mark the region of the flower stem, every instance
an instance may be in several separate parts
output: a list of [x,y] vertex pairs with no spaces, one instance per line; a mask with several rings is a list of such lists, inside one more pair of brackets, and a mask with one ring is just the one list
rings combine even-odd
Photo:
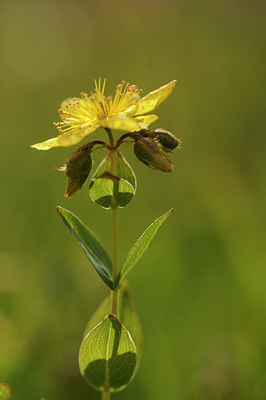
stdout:
[[105,129],[108,135],[111,147],[114,148],[114,140],[111,130],[112,129],[106,128]]
[[[111,211],[112,215],[112,243],[113,259],[113,263],[112,268],[113,266],[112,275],[113,280],[114,282],[119,272],[118,270],[119,266],[118,261],[118,209],[113,207]],[[116,315],[118,314],[118,289],[114,289],[116,290],[111,291],[111,312]]]
[[102,400],[109,400],[110,398],[110,392],[108,391],[109,392],[103,391],[102,394]]
[[[112,278],[114,283],[119,271],[118,234],[118,209],[116,200],[113,196],[113,200],[111,208],[112,226]],[[114,141],[113,136],[111,130],[107,128],[106,131],[107,131],[112,149],[111,150],[111,174],[114,176],[118,176],[118,159],[117,150],[114,146]],[[118,315],[118,290],[117,288],[111,292],[111,313]],[[117,193],[119,181],[114,180],[114,193]]]

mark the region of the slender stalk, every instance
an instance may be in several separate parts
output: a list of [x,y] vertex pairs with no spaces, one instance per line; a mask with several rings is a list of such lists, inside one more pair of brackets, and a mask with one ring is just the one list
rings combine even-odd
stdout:
[[[114,282],[119,272],[118,234],[118,209],[115,198],[111,208],[112,226],[112,275],[113,280]],[[109,137],[111,148],[112,146],[111,153],[111,174],[117,177],[118,173],[118,165],[117,150],[114,145],[114,141],[112,133],[110,129],[106,129]],[[111,312],[116,315],[118,314],[118,289],[114,289],[116,290],[111,291]],[[114,193],[118,190],[117,186],[119,182],[114,180]]]
[[110,398],[110,392],[109,391],[107,392],[103,391],[102,394],[102,400],[109,400]]
[[133,138],[137,136],[137,132],[130,132],[128,133],[127,133],[123,135],[116,141],[115,146],[116,149],[120,146],[123,141],[124,140],[128,137]]
[[109,149],[113,148],[107,143],[102,141],[96,140],[90,143],[94,146],[91,147],[93,147],[98,144],[103,146]]
[[[114,282],[119,272],[118,267],[119,269],[118,258],[118,209],[113,207],[111,211],[112,215],[112,243],[113,259],[113,263],[112,268],[113,266],[112,275],[113,280]],[[111,312],[116,315],[118,314],[118,291],[116,288],[115,290],[111,291]]]
[[111,130],[112,129],[106,128],[105,129],[108,135],[111,147],[114,148],[114,141],[113,136]]

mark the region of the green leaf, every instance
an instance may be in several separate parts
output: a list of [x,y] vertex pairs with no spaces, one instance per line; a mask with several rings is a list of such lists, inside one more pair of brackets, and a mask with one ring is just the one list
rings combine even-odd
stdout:
[[131,184],[134,189],[134,193],[135,193],[137,184],[136,177],[132,168],[124,156],[121,151],[118,151],[118,176],[122,178]]
[[89,193],[92,200],[104,208],[109,209],[112,205],[114,200],[116,202],[117,206],[121,208],[125,206],[130,202],[134,195],[136,190],[136,178],[132,169],[120,151],[118,151],[118,176],[111,175],[111,155],[109,152],[97,169],[91,181],[89,189]]
[[57,210],[63,221],[69,230],[79,243],[87,256],[98,273],[102,279],[111,289],[113,288],[112,273],[112,264],[110,259],[108,255],[96,237],[79,218],[69,211],[61,207],[57,207]]
[[[120,321],[126,328],[129,332],[135,344],[136,348],[137,364],[139,365],[142,353],[143,342],[143,338],[141,324],[138,316],[127,284],[123,283],[119,291],[118,310],[118,316]],[[108,315],[110,311],[111,307],[111,300],[110,295],[108,295],[92,316],[87,325],[84,336],[86,335]]]
[[10,400],[11,396],[10,389],[9,385],[5,383],[1,383],[0,386],[0,400]]
[[143,348],[143,336],[142,329],[138,315],[134,305],[133,300],[127,285],[124,283],[122,287],[119,292],[120,292],[119,302],[119,317],[122,324],[126,327],[130,334],[134,342],[136,347],[137,357],[137,368],[139,365],[141,360]]
[[166,220],[173,210],[173,209],[169,210],[169,211],[158,218],[151,224],[133,246],[129,252],[117,277],[114,284],[114,289],[118,285],[122,278],[126,277],[125,276],[138,261],[147,249],[156,235],[159,229],[165,220]]
[[86,336],[81,345],[79,357],[79,364],[81,373],[89,384],[97,390],[114,392],[119,391],[126,387],[132,378],[136,367],[136,347],[127,330],[120,322],[115,315],[110,314]]

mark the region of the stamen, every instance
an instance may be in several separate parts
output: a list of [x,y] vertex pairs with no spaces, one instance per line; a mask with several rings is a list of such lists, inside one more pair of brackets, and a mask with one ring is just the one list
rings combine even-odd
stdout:
[[95,77],[94,79],[95,89],[97,93],[98,90],[97,81]]
[[99,92],[101,92],[101,76],[99,76],[98,89]]
[[79,131],[87,127],[98,123],[102,119],[127,114],[127,111],[134,105],[137,100],[139,93],[143,93],[142,89],[139,89],[137,85],[132,85],[124,80],[116,86],[115,94],[114,97],[104,95],[106,84],[106,76],[102,81],[101,76],[98,79],[94,78],[95,89],[94,92],[90,91],[88,96],[84,91],[80,93],[80,98],[67,99],[63,109],[61,107],[58,111],[61,116],[61,122],[54,123],[60,134],[62,134],[68,131],[77,130]]
[[106,76],[104,79],[102,90],[102,94],[104,94],[106,83]]

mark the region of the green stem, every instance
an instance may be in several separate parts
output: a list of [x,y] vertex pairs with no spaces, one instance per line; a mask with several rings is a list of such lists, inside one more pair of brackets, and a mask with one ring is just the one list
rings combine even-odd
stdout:
[[114,141],[113,136],[111,130],[112,129],[106,128],[105,129],[108,135],[111,147],[114,148]]
[[110,398],[110,392],[108,391],[109,392],[103,391],[102,394],[102,400],[109,400]]
[[[118,209],[115,198],[113,202],[111,209],[112,225],[112,275],[113,282],[116,279],[119,272],[119,266],[118,243]],[[111,148],[112,146],[111,153],[111,174],[118,177],[118,163],[117,150],[114,146],[114,141],[112,133],[110,129],[106,129],[109,137]],[[111,313],[118,315],[118,289],[114,289],[116,290],[111,291]],[[119,185],[117,181],[114,181],[114,192],[117,192],[115,185]]]
[[[119,272],[118,267],[119,269],[118,256],[118,209],[113,207],[111,211],[112,215],[112,243],[113,257],[113,261],[112,268],[113,266],[112,275],[113,280],[114,282]],[[115,290],[111,291],[111,312],[116,315],[118,314],[118,289],[116,288]]]

